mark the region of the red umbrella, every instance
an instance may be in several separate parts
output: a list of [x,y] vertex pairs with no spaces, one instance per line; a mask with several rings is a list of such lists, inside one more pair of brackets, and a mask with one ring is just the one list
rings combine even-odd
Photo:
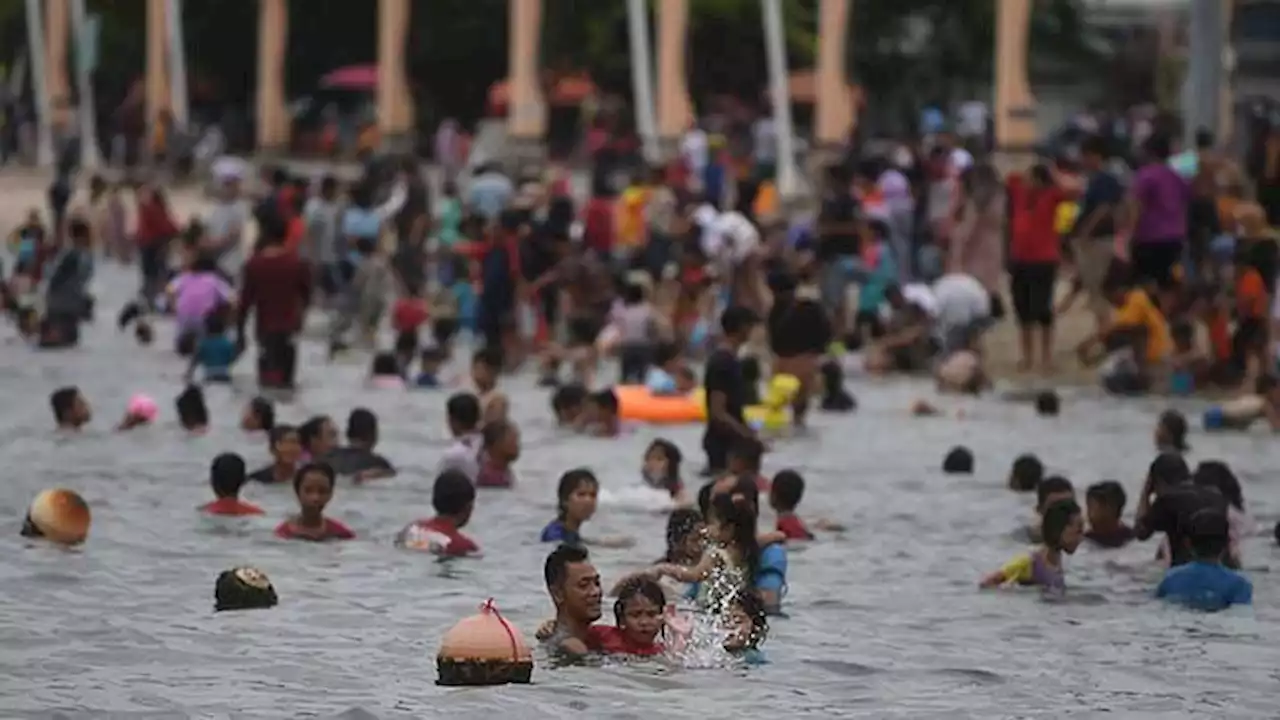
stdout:
[[321,83],[322,88],[363,91],[374,91],[378,84],[378,70],[376,65],[372,64],[366,65],[352,65],[333,70],[322,78]]

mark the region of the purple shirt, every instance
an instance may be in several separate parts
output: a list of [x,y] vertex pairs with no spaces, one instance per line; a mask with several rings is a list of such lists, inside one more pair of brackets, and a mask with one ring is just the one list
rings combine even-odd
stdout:
[[1145,165],[1136,172],[1133,184],[1133,192],[1141,206],[1133,240],[1144,243],[1185,241],[1187,234],[1187,219],[1190,196],[1190,185],[1166,164],[1156,162]]
[[217,273],[183,273],[174,280],[172,288],[175,300],[175,313],[177,321],[181,324],[199,323],[221,304],[229,301],[232,294],[231,286]]

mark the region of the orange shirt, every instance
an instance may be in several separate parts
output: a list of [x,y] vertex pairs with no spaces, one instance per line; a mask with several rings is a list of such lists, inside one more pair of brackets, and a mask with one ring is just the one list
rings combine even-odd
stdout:
[[241,501],[237,498],[231,497],[229,498],[221,498],[205,505],[200,508],[201,512],[212,515],[235,516],[258,515],[265,514],[262,509],[252,504]]
[[1260,273],[1254,268],[1243,268],[1237,280],[1235,293],[1236,295],[1237,317],[1241,319],[1262,319],[1266,317],[1268,310],[1268,300],[1266,288]]
[[1232,353],[1231,337],[1227,313],[1219,311],[1214,313],[1208,320],[1206,324],[1211,348],[1215,359],[1219,361],[1224,361],[1230,358]]

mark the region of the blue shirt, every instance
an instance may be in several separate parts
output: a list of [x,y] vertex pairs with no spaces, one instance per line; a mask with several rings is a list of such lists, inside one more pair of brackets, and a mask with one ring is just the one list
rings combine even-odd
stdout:
[[234,343],[226,336],[213,336],[203,338],[199,343],[196,349],[196,357],[199,365],[204,368],[206,378],[225,378],[229,376],[230,368],[236,358],[236,349]]
[[556,542],[571,545],[582,545],[582,539],[578,532],[569,529],[559,520],[554,520],[543,529],[541,537],[541,542]]
[[1199,610],[1218,611],[1234,605],[1252,604],[1252,586],[1249,580],[1218,563],[1192,561],[1168,570],[1156,591],[1157,597]]
[[418,374],[415,380],[415,386],[422,388],[436,388],[440,387],[438,379],[435,375],[423,372]]
[[[777,593],[780,604],[786,589],[787,554],[783,543],[774,543],[760,549],[759,564],[753,580],[754,588],[758,591],[765,591]],[[695,598],[698,593],[700,583],[692,583],[686,594],[687,598]],[[770,608],[770,612],[780,611],[780,608]]]
[[645,385],[650,392],[655,395],[674,395],[678,393],[678,389],[674,378],[664,370],[658,367],[650,367],[647,372],[645,379]]
[[382,221],[378,213],[367,209],[356,207],[348,207],[345,212],[342,219],[342,234],[348,238],[379,239]]

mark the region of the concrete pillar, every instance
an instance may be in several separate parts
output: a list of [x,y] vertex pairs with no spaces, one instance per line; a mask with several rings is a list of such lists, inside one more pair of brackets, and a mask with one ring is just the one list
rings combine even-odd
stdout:
[[816,74],[815,123],[814,153],[820,160],[829,157],[832,152],[840,153],[856,122],[855,112],[846,72],[846,65],[849,24],[852,0],[822,0],[820,8],[818,51]]
[[389,152],[412,152],[414,143],[414,107],[405,65],[405,53],[411,18],[411,8],[408,0],[379,0],[378,15],[378,78],[377,97],[379,134],[383,149]]
[[689,10],[688,0],[659,0],[657,16],[658,26],[658,58],[657,129],[662,156],[669,160],[678,153],[680,138],[690,126],[694,118],[686,81],[686,63]]
[[72,95],[70,89],[68,69],[69,9],[68,0],[44,0],[46,15],[45,65],[51,112],[52,125],[56,135],[61,135],[70,129],[73,116],[71,109]]
[[995,65],[995,148],[1006,166],[1019,164],[1029,158],[1037,136],[1035,100],[1031,93],[1027,70],[1028,40],[1030,26],[1031,0],[996,0],[997,6]]
[[168,32],[166,12],[167,8],[166,0],[147,0],[146,13],[146,65],[145,88],[145,125],[147,132],[145,147],[147,156],[157,149],[158,124],[162,115],[169,110],[171,99],[168,78],[167,38]]
[[259,52],[257,102],[257,144],[259,152],[270,153],[286,153],[289,147],[290,121],[286,105],[285,84],[285,55],[287,50],[288,12],[287,0],[259,0],[260,15],[258,32],[259,38]]
[[1225,81],[1224,58],[1226,44],[1225,29],[1229,24],[1230,4],[1221,0],[1192,0],[1188,25],[1190,35],[1189,60],[1186,82],[1183,89],[1184,146],[1193,149],[1195,133],[1202,127],[1217,135],[1221,135],[1221,91]]
[[545,161],[546,105],[540,88],[539,61],[543,8],[543,0],[509,0],[509,25],[508,29],[509,53],[508,141],[512,158],[517,168],[539,167]]

